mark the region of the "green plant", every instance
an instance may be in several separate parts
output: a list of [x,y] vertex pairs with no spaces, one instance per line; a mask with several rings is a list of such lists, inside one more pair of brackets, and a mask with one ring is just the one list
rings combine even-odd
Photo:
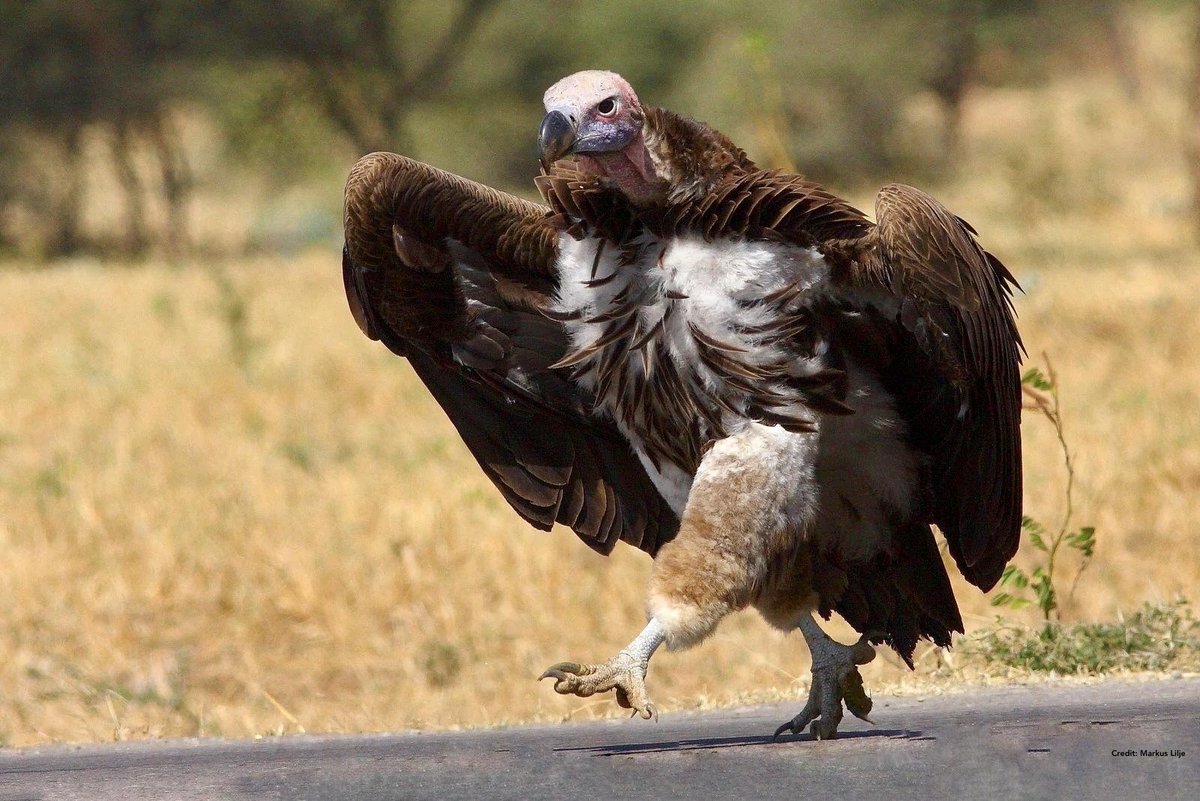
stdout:
[[1030,368],[1022,378],[1022,389],[1026,399],[1025,408],[1039,412],[1053,424],[1062,453],[1066,475],[1065,506],[1062,522],[1052,534],[1044,525],[1028,516],[1022,517],[1022,528],[1030,545],[1044,555],[1044,562],[1029,573],[1010,563],[1003,572],[999,585],[1007,589],[997,594],[991,601],[993,606],[1005,606],[1016,609],[1036,604],[1048,626],[1052,616],[1058,617],[1059,595],[1055,580],[1056,562],[1063,546],[1079,551],[1083,558],[1073,580],[1069,594],[1073,594],[1079,579],[1093,557],[1096,542],[1094,526],[1087,526],[1072,530],[1070,526],[1074,511],[1073,502],[1075,471],[1072,455],[1064,434],[1057,377],[1047,354],[1042,353],[1047,367],[1044,373],[1039,367]]
[[1129,617],[1120,615],[1113,621],[1065,626],[1052,622],[1037,632],[1017,625],[981,632],[968,647],[984,653],[990,661],[1036,672],[1054,672],[1065,675],[1089,675],[1121,670],[1149,670],[1194,669],[1200,656],[1200,622],[1193,617],[1182,598],[1169,603],[1155,605],[1147,603]]

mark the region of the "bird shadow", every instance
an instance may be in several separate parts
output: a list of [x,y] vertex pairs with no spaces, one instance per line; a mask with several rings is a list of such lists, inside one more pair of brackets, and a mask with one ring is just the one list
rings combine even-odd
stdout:
[[[583,746],[566,746],[555,748],[555,752],[591,753],[596,756],[612,756],[685,752],[773,745],[807,741],[819,742],[810,734],[776,738],[770,735],[694,738],[635,743]],[[848,740],[878,738],[912,741],[928,741],[936,739],[919,731],[895,729],[875,729],[860,731],[838,732],[837,740]]]

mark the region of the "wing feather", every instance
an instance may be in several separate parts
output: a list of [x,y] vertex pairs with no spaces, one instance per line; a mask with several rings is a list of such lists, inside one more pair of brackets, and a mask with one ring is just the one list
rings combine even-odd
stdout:
[[1014,320],[1011,293],[1018,286],[1010,272],[975,240],[975,230],[928,195],[912,187],[895,184],[882,189],[876,203],[877,224],[862,251],[871,255],[853,264],[851,281],[859,286],[873,282],[883,286],[900,300],[900,322],[906,333],[890,376],[906,412],[915,444],[932,457],[933,518],[946,536],[951,553],[966,578],[986,590],[995,584],[1019,543],[1022,496],[1020,421],[1021,399],[1019,367],[1023,348]]
[[652,554],[676,533],[679,522],[612,421],[592,414],[594,402],[561,371],[549,368],[567,352],[568,341],[562,322],[547,314],[556,286],[557,232],[547,220],[547,209],[395,154],[374,153],[361,159],[352,170],[346,185],[343,278],[352,314],[364,333],[407,359],[461,435],[467,447],[510,505],[530,524],[548,530],[556,521],[569,526],[591,547],[606,554],[622,539]]

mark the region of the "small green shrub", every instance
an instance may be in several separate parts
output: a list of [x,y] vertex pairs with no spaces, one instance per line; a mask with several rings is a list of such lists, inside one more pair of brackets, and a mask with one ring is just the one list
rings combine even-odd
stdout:
[[1006,589],[996,594],[991,601],[992,605],[1018,609],[1035,603],[1048,625],[1053,614],[1057,619],[1059,593],[1056,584],[1056,560],[1063,546],[1079,551],[1084,557],[1072,583],[1071,593],[1093,556],[1096,542],[1094,527],[1088,526],[1073,530],[1070,526],[1073,513],[1073,496],[1075,473],[1072,455],[1065,439],[1057,378],[1047,354],[1042,354],[1047,366],[1046,373],[1036,367],[1029,369],[1022,378],[1022,388],[1027,402],[1025,408],[1039,411],[1054,425],[1062,453],[1067,477],[1064,515],[1060,526],[1051,534],[1043,524],[1027,516],[1022,517],[1022,526],[1027,542],[1044,556],[1044,563],[1028,574],[1016,565],[1007,565],[998,585]]
[[1193,618],[1183,597],[1167,604],[1146,604],[1133,615],[1109,622],[1063,625],[1059,617],[1058,559],[1064,547],[1078,551],[1083,558],[1071,584],[1071,594],[1093,557],[1096,543],[1094,526],[1072,528],[1075,468],[1064,433],[1057,378],[1045,353],[1046,371],[1033,367],[1021,378],[1027,409],[1039,412],[1054,425],[1067,474],[1063,519],[1054,531],[1028,516],[1021,519],[1025,540],[1040,556],[1041,563],[1028,573],[1014,565],[1007,566],[998,585],[1004,589],[992,599],[992,605],[1017,609],[1036,604],[1044,621],[1039,629],[998,624],[996,628],[984,631],[966,643],[966,651],[980,654],[991,662],[1031,671],[1072,675],[1100,674],[1115,671],[1151,671],[1200,666],[1200,622]]
[[967,643],[966,650],[981,653],[991,661],[1035,672],[1054,672],[1066,675],[1087,675],[1121,671],[1160,671],[1170,669],[1193,668],[1200,664],[1200,622],[1193,617],[1183,598],[1164,604],[1145,604],[1130,617],[1119,616],[1115,621],[1065,626],[1052,621],[1038,630],[1021,627],[1003,627],[982,633]]

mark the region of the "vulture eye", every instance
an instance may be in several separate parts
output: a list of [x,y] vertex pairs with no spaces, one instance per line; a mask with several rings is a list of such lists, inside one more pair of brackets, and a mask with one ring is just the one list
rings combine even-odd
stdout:
[[618,105],[618,100],[614,96],[603,100],[597,105],[597,112],[602,116],[612,116],[617,111]]

